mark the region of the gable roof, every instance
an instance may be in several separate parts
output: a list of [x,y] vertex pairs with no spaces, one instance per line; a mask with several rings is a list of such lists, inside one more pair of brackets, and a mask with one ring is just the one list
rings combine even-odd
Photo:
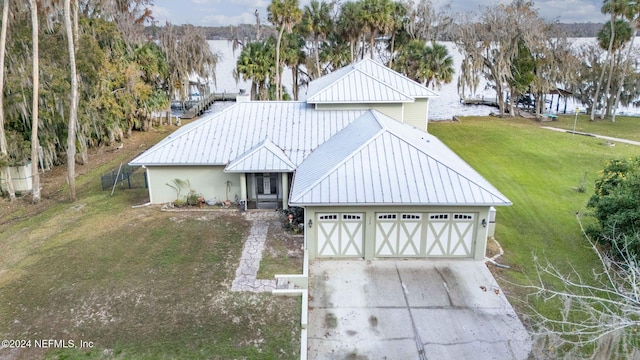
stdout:
[[364,59],[358,62],[346,66],[309,83],[305,99],[309,103],[364,103],[399,102],[411,102],[418,98],[434,97],[438,95],[424,86],[392,70],[379,62],[369,59]]
[[244,173],[257,172],[293,172],[296,167],[280,148],[268,139],[266,139],[227,165],[224,172],[240,172]]
[[450,205],[485,206],[511,205],[510,201],[486,180],[433,135],[417,131],[410,126],[398,122],[376,111],[371,111],[361,117],[314,151],[297,169],[291,191],[290,204],[295,206],[370,205]]
[[[180,128],[163,140],[130,162],[134,166],[226,165],[247,155],[250,150],[260,150],[254,156],[265,155],[269,152],[276,153],[274,147],[284,154],[275,156],[285,163],[289,162],[296,167],[316,148],[365,112],[365,110],[337,110],[315,111],[311,105],[301,102],[254,101],[237,103],[220,112],[207,115],[191,123]],[[264,145],[267,138],[273,145]],[[247,161],[244,166],[249,166]]]

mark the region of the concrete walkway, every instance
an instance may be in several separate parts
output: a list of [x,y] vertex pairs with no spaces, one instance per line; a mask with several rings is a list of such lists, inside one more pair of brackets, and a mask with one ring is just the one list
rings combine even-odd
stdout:
[[561,132],[565,132],[567,133],[593,137],[610,141],[629,144],[633,145],[640,146],[640,142],[626,139],[612,137],[595,134],[580,132],[558,128],[546,126],[541,126],[541,128]]
[[243,248],[239,265],[236,271],[236,276],[232,283],[231,291],[270,292],[276,289],[276,280],[257,279],[257,274],[262,256],[270,223],[278,218],[278,214],[274,211],[252,211],[245,213],[245,217],[251,222],[251,226],[250,231]]

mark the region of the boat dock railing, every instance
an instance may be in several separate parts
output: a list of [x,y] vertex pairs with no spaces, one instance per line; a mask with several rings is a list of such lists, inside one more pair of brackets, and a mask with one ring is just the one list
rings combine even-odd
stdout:
[[198,116],[202,115],[205,111],[211,107],[215,101],[235,101],[239,93],[234,93],[223,92],[219,93],[212,93],[207,96],[202,97],[199,101],[189,101],[185,102],[185,108],[183,113],[180,117],[183,119],[191,119]]

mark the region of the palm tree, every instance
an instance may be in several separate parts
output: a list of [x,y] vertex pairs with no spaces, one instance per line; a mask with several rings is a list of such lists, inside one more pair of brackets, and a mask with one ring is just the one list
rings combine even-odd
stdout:
[[251,98],[254,99],[266,100],[268,92],[268,82],[275,67],[273,59],[273,48],[270,42],[256,41],[247,44],[239,55],[234,72],[236,80],[241,76],[243,80],[252,82],[251,91]]
[[361,20],[362,16],[359,14],[363,11],[361,2],[346,2],[341,7],[337,23],[337,30],[341,37],[349,42],[350,47],[351,63],[355,62],[355,54],[358,52],[356,47],[359,43],[360,38],[362,34],[364,25]]
[[319,56],[319,42],[320,38],[326,39],[327,34],[333,29],[333,23],[330,14],[334,3],[328,4],[324,1],[312,0],[309,5],[305,6],[304,11],[303,19],[304,28],[313,34],[316,75],[314,78],[319,78],[321,75],[321,70]]
[[292,73],[292,92],[293,98],[296,102],[298,99],[299,87],[300,83],[299,76],[301,72],[300,65],[305,64],[306,58],[304,49],[305,45],[305,38],[295,31],[286,35],[283,40],[283,44],[285,44],[285,49],[283,53],[283,63],[290,68]]
[[353,55],[351,43],[344,42],[338,33],[331,33],[328,37],[326,42],[320,49],[320,61],[327,66],[330,72],[345,66],[353,62]]
[[67,37],[71,83],[71,92],[70,113],[68,126],[67,143],[67,180],[69,185],[70,197],[71,202],[76,200],[75,171],[76,139],[77,116],[78,110],[78,81],[76,69],[74,35],[71,17],[71,0],[64,0],[64,20]]
[[30,0],[30,5],[32,28],[32,55],[33,59],[32,80],[33,85],[32,104],[32,126],[31,142],[32,180],[32,203],[39,203],[40,199],[40,183],[38,162],[39,156],[39,150],[38,129],[39,123],[38,118],[39,104],[38,100],[39,92],[39,51],[38,44],[39,38],[38,13],[38,9],[36,0]]
[[595,111],[599,101],[599,95],[607,66],[606,63],[611,63],[610,56],[612,54],[615,36],[615,28],[614,28],[616,20],[619,14],[623,12],[624,7],[622,1],[618,0],[605,0],[605,1],[601,9],[602,13],[606,14],[610,14],[611,18],[609,22],[610,26],[610,37],[606,56],[605,65],[603,65],[597,85],[590,116],[590,120],[594,122],[595,116]]
[[280,69],[281,65],[280,58],[280,49],[282,38],[284,31],[291,32],[293,26],[301,20],[302,16],[302,12],[298,6],[298,0],[272,0],[272,2],[268,8],[268,20],[279,29],[276,45],[276,69],[275,73],[276,89],[276,100],[282,100],[281,80]]
[[451,83],[454,71],[453,64],[453,59],[449,54],[447,48],[443,45],[433,42],[429,47],[421,40],[415,39],[411,41],[399,51],[394,62],[394,69],[417,82],[430,86],[439,88],[445,83]]
[[[630,41],[632,31],[631,27],[627,21],[622,19],[616,19],[614,27],[613,40],[612,44],[609,64],[609,72],[606,85],[603,90],[603,111],[601,111],[600,120],[611,113],[611,108],[613,105],[613,94],[611,94],[613,76],[614,72],[619,70],[620,63],[622,56],[622,50],[626,44]],[[608,24],[604,24],[606,25],[598,32],[597,37],[599,44],[601,48],[605,47],[607,43],[611,44],[610,40],[612,37]]]
[[[636,35],[640,29],[640,2],[636,1],[630,1],[627,5],[624,15],[627,19],[632,25],[632,30],[630,43],[627,50],[626,61],[632,61],[631,54],[634,47],[634,43]],[[626,77],[628,67],[626,64],[622,69],[616,95],[614,99],[613,109],[612,116],[612,122],[615,122],[616,114],[616,109],[618,105],[620,98],[623,86],[624,80]]]
[[392,22],[392,18],[393,6],[390,0],[363,0],[362,5],[362,10],[360,13],[363,23],[368,30],[370,55],[371,59],[374,59],[375,37],[381,34],[386,34],[390,29]]
[[391,19],[390,26],[391,37],[390,48],[390,54],[388,66],[390,67],[392,66],[395,50],[395,44],[396,36],[399,31],[403,29],[404,21],[408,12],[405,4],[398,2],[393,2],[392,5],[393,8],[390,19]]
[[426,74],[425,81],[425,86],[433,86],[440,89],[443,84],[447,84],[452,81],[454,72],[453,59],[449,54],[447,47],[434,41],[431,45],[426,47],[425,62],[428,70]]
[[[6,136],[4,126],[5,122],[4,107],[4,86],[5,64],[6,40],[8,24],[9,0],[4,0],[2,14],[2,27],[0,33],[0,159],[4,159],[8,160],[8,152]],[[8,170],[8,161],[6,166],[0,163],[0,174],[5,180],[6,185],[10,200],[12,203],[16,197],[12,179]]]
[[423,83],[425,79],[424,74],[424,64],[423,62],[426,51],[426,45],[424,41],[417,39],[412,40],[399,51],[396,55],[393,64],[393,69],[401,73],[416,82]]

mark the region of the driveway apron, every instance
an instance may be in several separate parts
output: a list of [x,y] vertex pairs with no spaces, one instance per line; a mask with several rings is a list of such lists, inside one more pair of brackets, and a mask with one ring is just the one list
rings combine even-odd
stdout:
[[353,261],[322,261],[311,263],[308,344],[308,359],[527,359],[531,348],[530,337],[486,266],[478,261],[403,260]]

